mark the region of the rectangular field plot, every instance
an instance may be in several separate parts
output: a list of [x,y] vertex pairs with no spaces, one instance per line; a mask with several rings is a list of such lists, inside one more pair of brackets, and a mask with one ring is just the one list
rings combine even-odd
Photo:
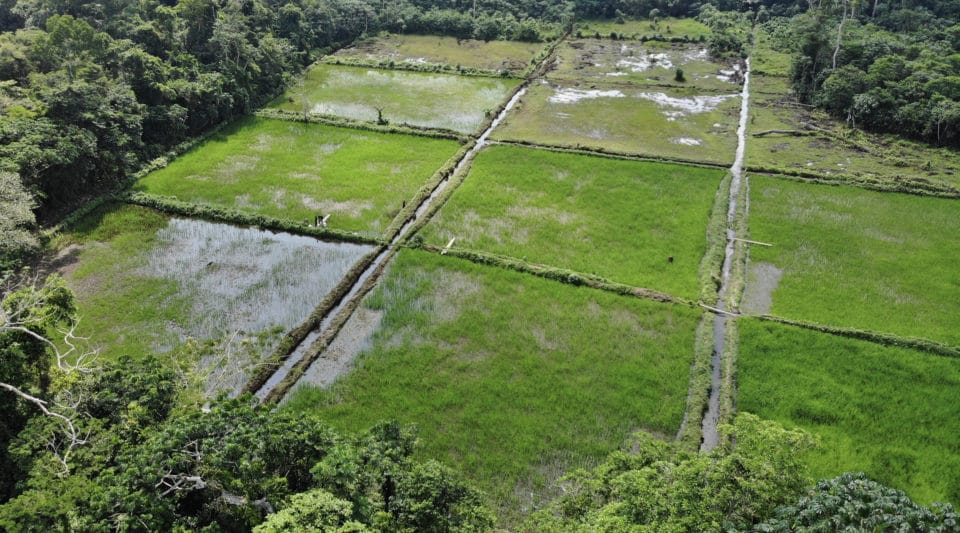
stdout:
[[321,125],[255,118],[246,118],[235,123],[172,162],[169,166],[150,174],[138,182],[135,188],[150,193],[173,196],[185,201],[205,203],[297,221],[313,221],[317,214],[330,215],[329,227],[376,235],[385,229],[402,206],[459,147],[455,141],[380,133]]
[[514,140],[550,145],[599,148],[634,154],[725,164],[732,163],[736,148],[736,133],[740,103],[739,95],[733,93],[704,95],[693,92],[647,88],[606,87],[598,89],[542,82],[533,85],[493,134],[498,140]]
[[485,41],[444,36],[382,34],[376,38],[339,50],[333,56],[383,61],[390,61],[420,64],[436,64],[469,67],[499,71],[507,71],[514,75],[520,74],[530,65],[530,61],[545,45],[541,43],[506,41]]
[[381,313],[381,326],[358,359],[355,369],[326,390],[308,388],[295,391],[286,408],[319,412],[334,426],[359,430],[385,418],[418,425],[424,448],[420,455],[452,464],[479,482],[508,524],[522,515],[521,510],[547,500],[556,489],[550,482],[574,467],[592,465],[641,428],[670,439],[676,433],[683,416],[698,312],[687,307],[653,303],[573,286],[435,254],[407,250],[400,253],[380,284],[359,309]]
[[675,165],[617,160],[509,146],[494,146],[483,151],[474,162],[469,176],[422,233],[427,243],[442,246],[455,237],[455,246],[492,252],[581,272],[592,273],[626,284],[659,290],[692,299],[697,293],[697,268],[704,252],[706,223],[723,170]]
[[[752,95],[746,149],[746,168],[776,172],[802,172],[823,175],[849,175],[869,178],[900,179],[920,179],[960,187],[960,156],[956,151],[913,142],[893,136],[873,134],[847,128],[838,123],[821,111],[798,105],[793,97],[789,96],[787,79],[778,77],[756,76],[751,81]],[[766,134],[772,130],[800,131],[803,136],[780,133]]]
[[[738,92],[743,68],[740,61],[717,63],[711,60],[705,44],[670,43],[657,41],[637,42],[600,39],[582,39],[564,42],[560,47],[558,67],[546,76],[554,80],[642,85],[664,85],[695,88],[702,90],[726,92]],[[676,81],[676,69],[683,69],[684,81]]]
[[377,121],[380,108],[383,119],[395,124],[405,123],[416,126],[454,130],[463,133],[471,133],[477,130],[488,114],[504,101],[509,93],[520,84],[519,80],[401,71],[323,64],[315,64],[306,72],[303,86],[293,85],[285,95],[270,105],[288,111],[326,114],[367,121]]
[[877,481],[904,491],[924,505],[935,501],[960,502],[960,422],[955,409],[960,402],[960,360],[828,335],[792,327],[749,320],[740,320],[740,354],[738,359],[739,409],[792,426],[798,426],[820,437],[820,446],[807,456],[812,475],[819,479],[833,477],[845,472],[864,472]]
[[69,286],[76,291],[84,333],[103,348],[104,357],[113,358],[122,354],[166,353],[182,344],[187,337],[203,341],[221,341],[236,335],[238,339],[259,340],[259,354],[269,353],[282,332],[302,322],[356,260],[373,248],[354,244],[322,242],[311,238],[167,216],[145,208],[130,206],[111,206],[95,212],[65,232],[58,261]]
[[705,40],[711,33],[709,28],[696,20],[688,18],[668,18],[659,19],[655,24],[652,20],[625,20],[622,24],[612,20],[589,20],[577,22],[574,31],[574,36],[588,38],[598,35],[603,38],[609,37],[611,33],[615,33],[622,39],[666,39],[679,38],[687,40]]
[[793,182],[788,180],[755,176],[751,178],[750,238],[775,245],[771,247],[752,246],[744,311],[765,312],[768,306],[772,314],[801,320],[926,338],[960,346],[960,270],[956,269],[960,258],[960,201]]

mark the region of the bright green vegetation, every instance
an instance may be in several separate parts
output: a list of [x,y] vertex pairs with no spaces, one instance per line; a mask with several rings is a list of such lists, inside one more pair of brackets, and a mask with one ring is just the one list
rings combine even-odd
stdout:
[[629,298],[418,251],[402,251],[364,306],[384,312],[382,324],[369,349],[360,355],[356,369],[327,390],[301,389],[289,402],[289,408],[322,413],[325,420],[341,428],[366,428],[379,419],[392,418],[419,425],[424,455],[452,465],[476,480],[502,510],[500,517],[508,522],[519,519],[523,509],[551,497],[549,482],[572,468],[592,465],[641,428],[670,439],[676,433],[684,412],[694,333],[700,314],[692,309]]
[[498,71],[505,70],[513,74],[519,74],[529,66],[531,59],[544,47],[544,43],[493,40],[489,41],[463,39],[447,36],[417,35],[401,35],[386,33],[375,38],[338,51],[333,57],[352,57],[368,59],[418,63],[422,62],[455,66],[471,67]]
[[394,124],[406,123],[417,126],[449,129],[465,133],[473,133],[478,128],[490,112],[499,106],[510,92],[519,84],[521,80],[477,77],[464,77],[453,75],[376,69],[323,64],[315,64],[306,72],[304,82],[292,84],[284,96],[275,101],[272,106],[289,111],[328,114],[359,120],[374,121],[378,120],[378,108],[382,110],[382,118]]
[[517,140],[543,144],[600,148],[629,153],[729,164],[733,159],[736,148],[736,131],[740,102],[735,92],[723,95],[701,95],[697,93],[656,88],[632,89],[611,86],[597,89],[541,83],[533,85],[492,136],[498,139]]
[[783,276],[773,293],[772,314],[797,319],[925,338],[960,346],[960,274],[956,267],[960,257],[955,238],[960,232],[960,201],[869,191],[851,187],[834,187],[800,183],[774,178],[754,176],[751,183],[750,235],[752,239],[772,243],[773,247],[751,247],[751,264],[770,263],[782,270]]
[[[713,91],[738,92],[733,62],[716,63],[711,60],[705,44],[668,43],[655,41],[637,42],[588,39],[565,41],[560,47],[558,68],[547,75],[550,80],[646,85],[674,85]],[[678,68],[683,70],[685,81],[676,81],[675,76]]]
[[750,52],[751,68],[751,73],[757,75],[782,76],[786,78],[790,73],[792,55],[784,49],[787,44],[778,40],[765,25],[760,25],[755,28],[754,39],[754,44]]
[[594,273],[615,281],[654,289],[694,299],[697,289],[697,270],[705,248],[704,231],[715,191],[724,171],[667,164],[616,160],[509,146],[495,146],[482,152],[474,162],[469,176],[422,234],[428,243],[442,246],[455,237],[455,246],[497,253],[586,273]]
[[109,360],[125,353],[134,356],[171,351],[188,337],[206,340],[220,339],[240,329],[246,337],[279,331],[298,324],[369,247],[342,243],[327,243],[310,238],[166,216],[144,208],[124,205],[102,207],[65,232],[59,239],[61,271],[77,295],[82,331],[94,338]]
[[921,503],[940,501],[960,502],[960,445],[955,437],[960,431],[960,420],[956,415],[956,407],[960,401],[960,360],[832,336],[792,327],[749,320],[740,320],[739,409],[792,426],[799,426],[820,437],[820,446],[806,457],[813,477],[832,477],[846,471],[863,471],[880,482],[902,490]]
[[621,24],[609,19],[595,19],[578,22],[575,27],[574,34],[578,32],[584,37],[593,37],[595,33],[599,33],[601,37],[609,37],[611,32],[615,32],[623,38],[642,39],[662,38],[666,39],[677,38],[686,38],[692,40],[697,40],[708,37],[711,32],[709,28],[692,18],[675,18],[670,17],[659,19],[656,24],[651,20],[626,20]]
[[748,167],[774,169],[829,175],[843,174],[870,177],[893,178],[920,178],[960,187],[960,159],[955,150],[940,148],[887,135],[868,133],[861,130],[852,130],[835,121],[821,111],[797,105],[794,99],[787,94],[788,80],[778,77],[755,76],[752,80],[751,120],[748,125],[748,134],[753,134],[769,130],[795,130],[813,133],[804,126],[809,123],[822,130],[810,135],[799,137],[777,134],[748,138],[746,161]]
[[250,117],[236,122],[161,169],[150,174],[137,183],[135,190],[176,197],[185,201],[200,202],[292,220],[313,222],[316,214],[332,215],[327,224],[333,228],[377,234],[387,227],[402,205],[459,147],[455,141],[374,132]]

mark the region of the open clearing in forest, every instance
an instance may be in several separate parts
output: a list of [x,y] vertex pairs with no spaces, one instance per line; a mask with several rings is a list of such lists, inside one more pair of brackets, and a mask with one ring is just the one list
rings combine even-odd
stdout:
[[576,467],[591,465],[622,444],[629,435],[642,428],[669,438],[678,430],[684,412],[698,311],[682,306],[659,304],[565,284],[430,253],[403,250],[363,306],[383,313],[381,329],[373,336],[372,346],[358,357],[357,367],[327,390],[308,388],[297,391],[286,405],[292,409],[319,412],[333,425],[351,431],[367,428],[379,420],[392,418],[419,425],[422,447],[420,454],[451,464],[478,482],[500,509],[501,520],[509,524],[554,495],[550,481]]
[[603,38],[609,37],[612,32],[617,34],[621,39],[631,39],[638,40],[682,38],[689,40],[697,40],[706,39],[711,33],[709,28],[694,19],[669,17],[660,19],[656,23],[648,19],[626,19],[622,24],[612,20],[586,20],[577,22],[573,34],[579,37],[594,37],[598,34]]
[[776,22],[756,25],[754,32],[754,44],[750,52],[751,72],[755,75],[780,76],[784,77],[789,76],[792,59],[789,49],[790,35],[776,35],[779,27]]
[[[746,158],[746,167],[788,172],[804,172],[825,175],[847,175],[893,179],[903,178],[924,179],[960,188],[960,154],[946,148],[938,148],[888,135],[873,134],[847,128],[833,120],[822,111],[799,105],[789,93],[788,80],[781,77],[757,76],[751,81],[752,96]],[[793,130],[811,133],[800,137],[778,133],[757,137],[752,135],[771,130]],[[821,131],[812,131],[806,125],[812,125]]]
[[697,270],[705,249],[705,226],[723,170],[665,164],[618,160],[510,146],[494,146],[482,151],[473,164],[469,176],[422,233],[427,243],[442,246],[455,237],[455,247],[486,251],[571,270],[596,274],[621,283],[650,288],[689,298],[697,296]]
[[[639,42],[598,39],[580,39],[564,42],[560,47],[558,63],[556,69],[548,73],[547,78],[560,82],[609,83],[637,85],[663,85],[709,91],[738,93],[742,66],[740,61],[714,62],[710,57],[705,44],[670,43],[657,41]],[[685,81],[676,81],[675,76],[678,68],[683,70]]]
[[316,214],[332,215],[328,224],[332,228],[378,235],[388,226],[403,205],[460,146],[454,141],[401,135],[251,117],[238,121],[171,162],[169,166],[151,173],[136,184],[135,190],[176,197],[181,200],[204,203],[291,220],[313,222]]
[[407,123],[416,126],[447,129],[465,133],[474,133],[491,111],[498,107],[522,81],[514,79],[487,78],[333,65],[320,63],[312,66],[305,74],[302,83],[294,82],[283,96],[272,103],[272,107],[299,113],[303,112],[332,115],[371,122],[378,120],[378,108],[382,110],[383,118],[393,124]]
[[736,146],[736,133],[740,100],[735,88],[728,94],[706,94],[652,87],[642,88],[627,88],[622,86],[578,85],[560,85],[542,81],[533,85],[493,134],[494,139],[522,141],[550,145],[600,148],[634,154],[710,162],[727,165],[733,161]]
[[337,51],[332,57],[341,57],[380,61],[393,61],[398,63],[433,64],[468,67],[497,71],[506,71],[513,75],[518,75],[528,68],[530,62],[544,47],[545,43],[536,43],[498,40],[486,41],[471,39],[462,39],[446,36],[420,35],[401,35],[385,33],[374,38]]
[[187,337],[205,341],[220,341],[240,331],[240,338],[263,341],[257,351],[268,354],[283,331],[300,323],[346,272],[371,247],[345,243],[329,243],[306,237],[181,218],[172,218],[149,209],[126,205],[111,205],[95,211],[64,232],[53,245],[63,251],[61,271],[77,295],[82,331],[102,345],[104,357],[111,358],[124,354],[167,353],[181,345]]
[[751,181],[750,238],[775,245],[771,247],[753,246],[750,252],[751,269],[768,262],[782,271],[782,277],[772,295],[772,314],[795,319],[926,338],[960,346],[960,275],[960,249],[955,242],[960,230],[960,201],[869,191],[857,188],[817,185],[754,175]]
[[960,502],[960,481],[955,474],[960,471],[960,419],[956,415],[956,407],[960,402],[960,360],[828,335],[792,327],[744,319],[740,321],[739,388],[739,409],[792,426],[799,426],[820,437],[820,447],[806,456],[813,476],[818,479],[833,477],[841,473],[862,471],[883,484],[900,489],[922,504],[938,501]]

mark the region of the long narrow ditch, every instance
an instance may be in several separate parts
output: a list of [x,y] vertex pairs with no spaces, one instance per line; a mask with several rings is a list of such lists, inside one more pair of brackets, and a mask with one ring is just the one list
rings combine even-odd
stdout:
[[[301,376],[313,361],[304,361],[308,354],[315,354],[330,344],[357,306],[359,302],[373,286],[376,279],[383,271],[388,260],[395,254],[398,244],[406,238],[408,232],[430,212],[437,199],[443,197],[446,191],[462,172],[466,172],[470,164],[480,150],[487,144],[489,136],[526,92],[530,79],[526,79],[511,97],[500,112],[475,141],[474,146],[463,155],[449,175],[442,180],[421,203],[407,221],[396,233],[389,243],[382,248],[374,259],[353,284],[350,289],[331,311],[324,317],[316,329],[310,332],[255,394],[262,401],[279,401],[294,385],[288,378],[297,366],[301,367]],[[549,55],[544,61],[549,60]]]
[[714,317],[713,330],[713,342],[711,388],[706,412],[703,419],[702,432],[701,451],[710,451],[719,444],[718,427],[721,409],[722,357],[725,351],[729,317],[736,309],[728,310],[727,300],[735,254],[737,231],[737,202],[742,187],[746,187],[743,169],[749,108],[750,58],[745,59],[745,69],[744,82],[741,94],[741,106],[739,126],[737,131],[738,143],[734,162],[730,169],[732,177],[730,185],[728,210],[727,214],[726,243],[724,258],[721,271],[721,280],[716,307],[718,311]]

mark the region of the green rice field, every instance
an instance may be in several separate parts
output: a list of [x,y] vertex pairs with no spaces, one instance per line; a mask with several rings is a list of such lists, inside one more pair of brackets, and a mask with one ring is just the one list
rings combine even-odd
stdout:
[[149,174],[135,185],[135,190],[285,219],[312,222],[318,214],[331,215],[328,224],[333,228],[378,235],[388,226],[401,207],[460,146],[454,141],[375,132],[251,117],[239,120],[173,161],[166,167]]
[[769,264],[783,276],[773,288],[771,314],[838,326],[844,326],[925,338],[960,346],[960,271],[956,267],[960,258],[956,237],[960,232],[960,201],[876,192],[856,188],[815,185],[768,177],[753,176],[751,180],[750,239],[774,244],[770,247],[755,246],[750,249],[751,272]]
[[[609,83],[637,85],[664,85],[691,88],[708,91],[739,92],[741,62],[727,61],[723,63],[714,62],[710,57],[705,44],[666,43],[657,41],[637,42],[587,39],[565,41],[560,47],[558,64],[555,70],[548,73],[548,79],[559,81]],[[676,69],[683,69],[684,81],[676,80]]]
[[167,216],[149,209],[127,205],[109,205],[90,214],[61,235],[54,244],[57,249],[59,270],[77,295],[82,332],[99,342],[104,357],[171,352],[187,339],[216,340],[241,332],[242,337],[276,334],[300,323],[346,272],[371,247],[344,243],[329,243],[306,237]]
[[302,82],[295,82],[282,97],[272,103],[271,107],[289,111],[325,114],[366,121],[377,121],[379,107],[383,118],[393,124],[407,124],[424,127],[448,129],[463,133],[471,133],[477,130],[490,113],[498,107],[519,84],[520,80],[377,69],[326,64],[320,63],[312,66],[305,74]]
[[286,404],[289,409],[319,411],[334,426],[357,431],[387,417],[419,426],[423,456],[439,459],[462,470],[482,486],[500,511],[501,520],[508,524],[555,493],[551,481],[575,467],[591,465],[622,444],[635,430],[644,429],[671,439],[683,418],[698,311],[686,307],[659,304],[551,281],[429,253],[409,250],[401,252],[363,307],[384,313],[371,346],[359,356],[356,369],[326,390],[303,388]]
[[374,38],[337,51],[333,57],[343,57],[413,63],[422,63],[469,67],[498,71],[506,71],[515,75],[523,72],[530,64],[531,59],[545,47],[544,43],[535,43],[497,40],[489,41],[430,35],[401,35],[385,33]]
[[649,87],[645,89],[636,88],[565,85],[542,82],[533,84],[517,105],[493,133],[494,139],[523,141],[551,145],[600,148],[628,153],[708,162],[726,165],[732,163],[736,147],[736,133],[740,102],[735,90],[728,94],[709,94]]
[[960,360],[828,335],[792,327],[740,319],[739,408],[790,426],[799,426],[820,438],[819,448],[806,455],[812,475],[816,478],[833,477],[843,472],[864,472],[881,483],[903,490],[912,498],[926,505],[934,501],[960,502],[960,444],[956,437],[960,432],[960,419],[956,415],[956,407],[960,402]]
[[473,164],[470,175],[422,233],[427,243],[442,246],[455,237],[455,247],[481,250],[587,273],[593,273],[623,283],[660,290],[693,299],[697,292],[697,270],[705,248],[705,226],[723,170],[610,159],[510,146],[494,146],[482,151]]

